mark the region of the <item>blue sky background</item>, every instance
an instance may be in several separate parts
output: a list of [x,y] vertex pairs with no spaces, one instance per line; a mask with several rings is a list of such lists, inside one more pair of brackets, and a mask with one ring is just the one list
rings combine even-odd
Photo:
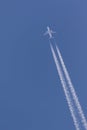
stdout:
[[87,1],[85,0],[36,0],[38,1],[32,0],[14,0],[16,1],[8,0],[1,0],[0,3],[0,129],[3,130],[59,130],[57,129],[64,130],[75,130],[72,120],[61,85],[53,59],[50,48],[49,44],[48,37],[44,37],[43,34],[46,30],[46,26],[48,25],[57,32],[55,38],[62,54],[66,65],[71,77],[86,117],[87,119],[87,57]]

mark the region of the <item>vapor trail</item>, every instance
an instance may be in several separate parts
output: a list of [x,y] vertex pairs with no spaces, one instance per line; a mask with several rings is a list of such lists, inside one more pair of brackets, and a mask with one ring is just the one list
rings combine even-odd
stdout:
[[56,44],[56,48],[60,61],[65,75],[69,88],[72,95],[72,97],[76,106],[75,106],[78,112],[79,118],[79,119],[81,122],[80,126],[83,126],[85,130],[87,130],[87,122],[83,112],[80,104],[77,96],[74,88],[70,78],[69,74],[65,65],[61,54],[59,49],[57,45]]
[[57,68],[57,71],[59,75],[62,86],[65,94],[68,105],[71,113],[71,115],[73,119],[74,124],[76,128],[76,130],[80,130],[80,126],[77,116],[76,118],[76,114],[72,100],[70,96],[70,94],[67,86],[66,83],[64,76],[62,71],[58,60],[57,59],[55,52],[51,43],[50,44],[50,45],[53,57]]

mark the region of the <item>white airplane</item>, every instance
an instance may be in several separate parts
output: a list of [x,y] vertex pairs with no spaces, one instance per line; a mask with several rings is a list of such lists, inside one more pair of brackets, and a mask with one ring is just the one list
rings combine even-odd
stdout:
[[57,32],[52,31],[48,25],[47,27],[47,31],[43,34],[46,35],[48,34],[50,39],[53,38],[52,34]]

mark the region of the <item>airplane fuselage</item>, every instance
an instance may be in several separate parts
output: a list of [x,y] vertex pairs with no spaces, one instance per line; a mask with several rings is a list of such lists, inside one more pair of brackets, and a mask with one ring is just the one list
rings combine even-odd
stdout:
[[49,33],[50,38],[52,38],[52,33],[49,27],[47,27],[48,35]]

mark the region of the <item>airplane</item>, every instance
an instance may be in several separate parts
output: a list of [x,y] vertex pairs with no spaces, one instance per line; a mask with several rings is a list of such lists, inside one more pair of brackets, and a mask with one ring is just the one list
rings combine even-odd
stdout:
[[47,31],[43,34],[46,35],[48,34],[50,39],[53,38],[52,34],[57,32],[52,31],[48,25],[47,27]]

